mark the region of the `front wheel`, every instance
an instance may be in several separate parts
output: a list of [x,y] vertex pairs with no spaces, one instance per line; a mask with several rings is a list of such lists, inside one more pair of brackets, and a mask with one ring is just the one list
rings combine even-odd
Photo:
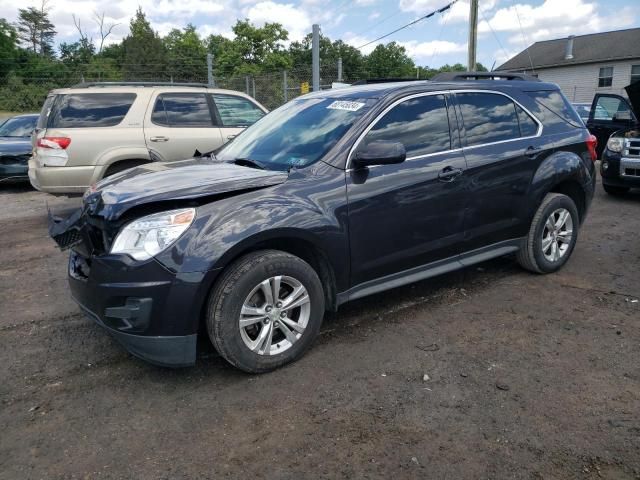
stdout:
[[557,271],[567,262],[573,251],[578,237],[579,217],[577,209],[572,199],[566,195],[555,193],[548,193],[544,199],[533,218],[525,243],[518,253],[517,258],[522,267],[536,273],[549,273]]
[[246,372],[255,373],[267,372],[297,359],[307,350],[319,332],[324,312],[324,295],[321,282],[312,267],[301,259],[288,253],[274,250],[265,250],[248,254],[235,262],[224,272],[210,295],[206,320],[209,336],[215,348],[228,362]]

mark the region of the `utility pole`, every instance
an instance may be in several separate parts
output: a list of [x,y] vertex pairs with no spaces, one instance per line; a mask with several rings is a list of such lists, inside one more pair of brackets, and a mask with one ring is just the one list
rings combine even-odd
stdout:
[[476,71],[476,61],[477,39],[478,8],[478,0],[471,0],[470,3],[469,28],[468,53],[468,71]]
[[319,66],[320,62],[319,47],[319,34],[320,28],[318,24],[313,24],[312,29],[312,85],[313,91],[320,91],[320,75]]
[[210,52],[207,55],[207,66],[208,82],[208,86],[212,88],[215,87],[215,84],[213,76],[213,56]]

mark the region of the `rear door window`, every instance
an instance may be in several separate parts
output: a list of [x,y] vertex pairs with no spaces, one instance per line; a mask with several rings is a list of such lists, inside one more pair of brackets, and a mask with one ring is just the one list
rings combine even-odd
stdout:
[[239,96],[219,94],[214,94],[213,97],[223,127],[245,127],[251,125],[264,116],[266,114],[249,100]]
[[49,115],[48,127],[55,128],[71,128],[108,127],[117,125],[124,119],[136,97],[134,93],[84,93],[80,94],[64,94],[58,95]]
[[211,110],[205,93],[166,93],[158,96],[155,103],[151,118],[152,122],[158,125],[172,127],[211,127],[215,125],[212,119]]
[[361,148],[372,142],[379,141],[401,142],[404,146],[408,157],[415,157],[450,150],[451,146],[450,132],[445,97],[441,95],[430,95],[406,100],[396,106],[382,117],[367,134],[363,140]]
[[499,94],[476,92],[478,93],[457,93],[456,97],[461,111],[463,123],[466,134],[467,146],[479,145],[520,138],[520,128],[514,102],[507,97]]
[[516,104],[515,106],[517,114],[520,127],[520,132],[522,137],[530,137],[536,135],[539,127],[537,122],[522,108]]

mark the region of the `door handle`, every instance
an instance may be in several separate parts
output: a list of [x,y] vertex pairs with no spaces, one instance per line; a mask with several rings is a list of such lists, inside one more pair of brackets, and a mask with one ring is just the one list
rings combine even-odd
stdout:
[[152,136],[154,137],[150,137],[150,141],[155,142],[165,142],[169,141],[169,138],[164,136]]
[[230,134],[232,135],[227,135],[227,140],[231,140],[237,137],[237,134]]
[[463,173],[463,169],[450,167],[445,167],[438,175],[438,179],[443,182],[452,182],[459,176]]
[[528,158],[533,158],[539,154],[544,151],[544,150],[545,149],[531,146],[525,150],[525,156],[530,157]]

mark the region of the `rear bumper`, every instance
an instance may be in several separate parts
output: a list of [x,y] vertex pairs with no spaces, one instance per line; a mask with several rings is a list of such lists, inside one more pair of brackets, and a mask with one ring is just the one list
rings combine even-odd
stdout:
[[54,194],[83,193],[90,184],[94,174],[95,166],[84,166],[44,167],[37,166],[35,160],[31,159],[29,162],[28,173],[29,179],[33,187],[41,191]]
[[208,292],[205,274],[195,273],[181,275],[173,273],[153,259],[142,263],[121,255],[106,255],[98,257],[85,258],[72,250],[69,260],[69,283],[73,298],[80,306],[84,312],[102,326],[132,354],[149,362],[160,366],[181,367],[194,365],[196,357],[196,343],[203,303]]

